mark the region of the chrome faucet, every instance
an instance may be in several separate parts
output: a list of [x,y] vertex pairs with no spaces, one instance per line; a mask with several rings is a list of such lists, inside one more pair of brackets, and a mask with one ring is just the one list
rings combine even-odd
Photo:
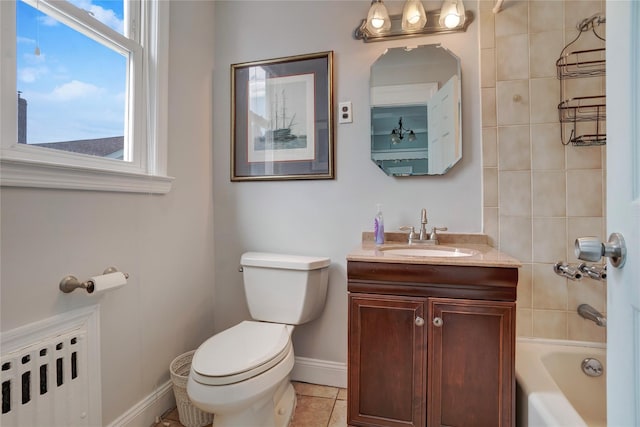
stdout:
[[588,304],[582,304],[578,306],[577,311],[580,316],[586,319],[595,322],[599,326],[606,327],[606,317],[604,316],[598,311],[594,308]]
[[419,240],[423,241],[424,240],[428,240],[428,238],[426,228],[427,222],[428,224],[427,217],[427,213],[425,208],[422,208],[421,213],[421,225],[420,229]]
[[427,217],[427,212],[425,208],[422,208],[421,213],[421,224],[419,233],[415,233],[415,228],[412,226],[406,226],[400,227],[400,230],[409,231],[408,238],[408,244],[416,243],[431,244],[438,245],[438,238],[437,231],[446,231],[449,229],[446,227],[432,227],[431,232],[427,232],[426,226],[428,222]]

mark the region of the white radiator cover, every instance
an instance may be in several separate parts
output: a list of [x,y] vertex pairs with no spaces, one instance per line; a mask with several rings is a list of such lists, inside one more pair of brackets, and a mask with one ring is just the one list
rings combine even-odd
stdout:
[[2,412],[0,423],[3,427],[23,426],[42,427],[91,427],[101,425],[101,403],[99,333],[99,307],[95,305],[59,315],[6,332],[1,334],[1,360]]

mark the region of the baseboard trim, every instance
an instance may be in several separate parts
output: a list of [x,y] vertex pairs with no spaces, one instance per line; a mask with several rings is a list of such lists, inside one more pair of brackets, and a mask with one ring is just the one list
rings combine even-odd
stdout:
[[119,417],[108,425],[108,427],[149,427],[154,425],[156,417],[161,415],[169,409],[175,406],[175,399],[172,390],[172,383],[170,379],[140,401]]
[[292,381],[298,381],[331,386],[335,387],[346,388],[347,384],[347,364],[303,357],[296,357],[294,367],[291,376]]

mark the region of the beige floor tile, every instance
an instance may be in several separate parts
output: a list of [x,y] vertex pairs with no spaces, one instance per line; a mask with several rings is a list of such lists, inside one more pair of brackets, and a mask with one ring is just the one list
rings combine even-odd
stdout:
[[[307,383],[293,382],[297,395],[297,405],[289,427],[346,427],[347,401],[347,390],[342,388],[311,384]],[[179,415],[176,407],[162,416],[162,421],[153,427],[184,427],[179,421]]]
[[347,427],[347,404],[346,400],[336,400],[332,411],[328,427]]
[[298,382],[293,382],[294,389],[298,395],[306,396],[319,397],[334,399],[337,397],[338,392],[338,388],[334,387]]
[[297,405],[290,427],[326,427],[329,422],[334,403],[334,399],[299,395],[297,397]]

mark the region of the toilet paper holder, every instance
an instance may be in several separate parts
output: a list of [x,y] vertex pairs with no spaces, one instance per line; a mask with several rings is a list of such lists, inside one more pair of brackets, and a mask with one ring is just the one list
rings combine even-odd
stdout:
[[[89,279],[81,283],[76,277],[72,275],[68,275],[61,280],[59,284],[59,289],[64,293],[69,293],[73,291],[78,288],[85,289],[90,294],[94,292],[95,286],[93,280]],[[109,267],[103,271],[103,275],[114,273],[120,271],[113,267]],[[128,273],[123,273],[126,279],[130,278]]]

